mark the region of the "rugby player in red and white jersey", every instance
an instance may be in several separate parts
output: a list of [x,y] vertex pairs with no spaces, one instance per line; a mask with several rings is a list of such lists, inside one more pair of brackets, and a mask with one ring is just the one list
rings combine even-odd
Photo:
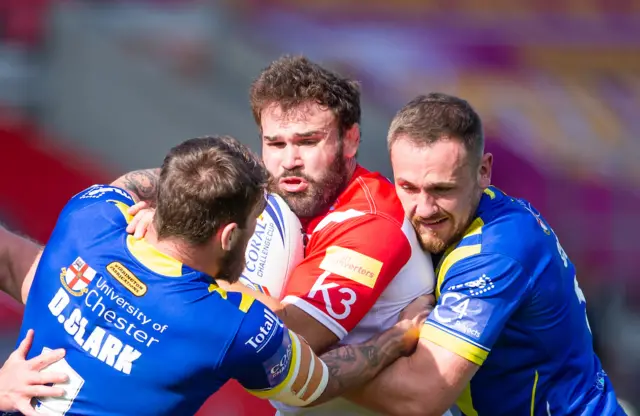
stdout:
[[[367,170],[355,162],[360,140],[360,95],[358,83],[340,76],[302,57],[282,57],[269,65],[252,84],[250,97],[252,112],[260,130],[263,161],[274,179],[271,191],[281,195],[300,219],[307,237],[304,260],[293,272],[285,287],[282,299],[284,320],[291,329],[304,337],[315,352],[322,352],[339,344],[360,342],[392,326],[403,309],[416,297],[433,292],[435,278],[431,257],[423,252],[410,222],[406,219],[392,183],[381,175]],[[360,415],[373,413],[344,399],[337,399],[313,408],[291,408],[273,401],[280,415]]]
[[[263,160],[273,179],[271,191],[281,195],[302,222],[307,239],[304,261],[296,267],[285,286],[280,304],[260,298],[279,315],[286,325],[306,340],[318,355],[341,344],[359,343],[391,327],[409,304],[422,295],[432,293],[435,283],[434,270],[430,255],[423,252],[410,221],[406,219],[393,184],[381,175],[367,170],[356,163],[356,155],[360,142],[360,95],[358,83],[340,76],[302,57],[283,57],[271,63],[252,84],[250,98],[253,114],[260,130]],[[313,408],[293,408],[277,402],[272,402],[279,415],[370,415],[374,413],[343,398],[339,398]],[[235,287],[242,291],[250,289]],[[353,363],[362,366],[368,363]]]

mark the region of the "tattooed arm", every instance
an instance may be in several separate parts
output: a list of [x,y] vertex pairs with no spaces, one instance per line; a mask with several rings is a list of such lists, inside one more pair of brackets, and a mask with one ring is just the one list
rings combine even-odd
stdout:
[[352,389],[360,387],[377,376],[380,372],[399,358],[411,353],[415,346],[418,336],[418,331],[415,322],[401,321],[393,327],[363,343],[354,345],[344,345],[325,353],[320,357],[329,370],[329,378],[328,383],[323,393],[309,406],[315,406],[341,395]]
[[143,169],[130,172],[120,177],[110,184],[126,190],[132,195],[136,202],[145,201],[149,202],[151,205],[155,205],[156,194],[160,172],[159,168],[153,169]]
[[[387,366],[400,357],[411,353],[417,342],[420,321],[403,319],[390,329],[365,342],[355,345],[343,345],[320,356],[316,355],[303,337],[285,327],[264,304],[257,300],[251,302],[242,325],[229,349],[229,356],[225,363],[228,373],[252,394],[260,398],[275,401],[285,405],[300,407],[312,406],[328,401],[368,382]],[[266,336],[258,338],[255,335],[262,332]],[[242,296],[243,300],[249,296]]]
[[[256,330],[240,336],[241,344],[237,346],[232,346],[231,350],[244,350],[245,354],[239,355],[242,359],[230,364],[235,378],[251,393],[261,398],[273,400],[287,405],[299,407],[315,406],[341,395],[368,382],[387,366],[400,357],[410,353],[415,346],[418,334],[417,326],[412,321],[404,321],[366,342],[356,345],[343,345],[318,357],[302,337],[282,326],[273,325],[274,331],[261,343],[259,348],[251,347]],[[253,302],[261,306],[255,310],[264,310],[266,318],[272,321],[276,318],[259,302]],[[265,318],[253,320],[262,325]]]
[[418,343],[416,350],[411,356],[401,358],[385,369],[373,380],[364,386],[351,391],[344,395],[348,399],[381,414],[393,416],[439,416],[444,414],[455,402],[478,369],[478,365],[422,337]]

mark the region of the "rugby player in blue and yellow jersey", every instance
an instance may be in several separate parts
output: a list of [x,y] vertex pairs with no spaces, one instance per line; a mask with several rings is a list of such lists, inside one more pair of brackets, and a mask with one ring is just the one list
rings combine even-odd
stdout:
[[609,379],[593,349],[592,336],[586,316],[584,296],[579,287],[575,269],[550,225],[527,201],[509,196],[491,186],[492,155],[484,152],[484,139],[480,118],[465,100],[442,94],[416,97],[397,113],[390,127],[388,139],[397,192],[425,250],[442,256],[437,269],[437,306],[424,325],[416,352],[411,356],[399,360],[351,398],[385,414],[400,415],[440,415],[456,401],[463,414],[469,416],[569,415],[603,416],[623,414]]
[[64,390],[64,396],[34,399],[33,406],[40,415],[193,415],[205,400],[230,379],[235,379],[255,395],[299,406],[321,403],[371,379],[387,365],[416,346],[418,329],[407,320],[361,345],[340,347],[318,358],[304,340],[286,328],[274,313],[250,295],[223,291],[216,281],[236,282],[244,266],[244,251],[264,205],[267,172],[254,154],[230,137],[208,137],[189,140],[172,149],[162,165],[156,199],[156,215],[144,241],[127,235],[128,209],[141,196],[123,189],[126,184],[96,185],[74,196],[62,211],[45,250],[4,230],[0,231],[0,266],[11,271],[2,275],[1,288],[20,300],[26,300],[21,339],[30,327],[36,331],[30,355],[63,347],[67,355],[42,371],[66,374],[69,381],[56,385]]

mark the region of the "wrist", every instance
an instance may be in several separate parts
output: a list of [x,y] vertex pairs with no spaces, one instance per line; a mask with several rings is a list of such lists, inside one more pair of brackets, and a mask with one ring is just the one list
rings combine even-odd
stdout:
[[392,327],[394,340],[393,342],[394,350],[398,352],[398,356],[406,356],[410,355],[414,352],[417,341],[419,337],[419,330],[412,326],[408,327],[400,322]]
[[3,390],[4,391],[0,391],[0,412],[10,412],[15,410],[11,404],[11,403],[8,392]]

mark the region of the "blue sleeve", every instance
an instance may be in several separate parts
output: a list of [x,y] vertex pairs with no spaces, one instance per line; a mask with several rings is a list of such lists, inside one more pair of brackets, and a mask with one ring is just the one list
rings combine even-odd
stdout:
[[278,386],[286,382],[295,367],[292,341],[288,330],[277,316],[268,307],[254,299],[228,352],[226,361],[231,377],[237,380],[245,389],[268,396],[270,391],[276,390]]
[[421,336],[479,365],[483,363],[504,327],[506,322],[518,307],[529,285],[529,277],[518,262],[503,255],[482,253],[467,257],[453,263],[445,273],[440,290],[440,294],[436,307],[429,316],[421,332]]

